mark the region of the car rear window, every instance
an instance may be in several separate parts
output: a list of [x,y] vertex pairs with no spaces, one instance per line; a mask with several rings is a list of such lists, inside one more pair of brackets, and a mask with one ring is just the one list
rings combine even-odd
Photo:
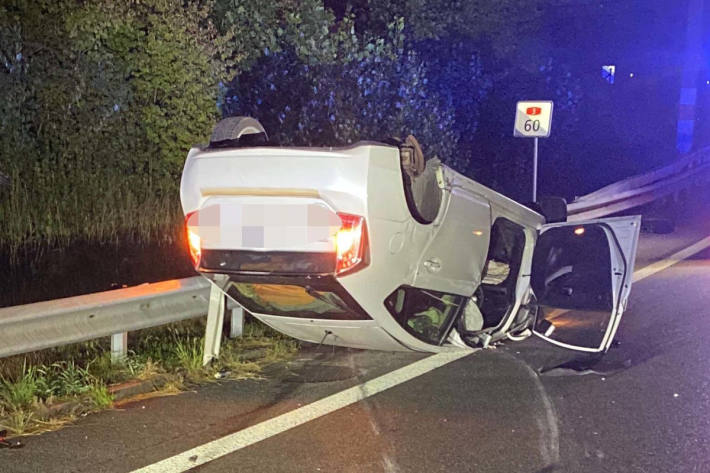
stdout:
[[351,320],[367,319],[367,317],[347,304],[342,297],[335,292],[328,290],[317,290],[306,285],[272,284],[232,282],[227,292],[249,311],[259,314],[316,319]]

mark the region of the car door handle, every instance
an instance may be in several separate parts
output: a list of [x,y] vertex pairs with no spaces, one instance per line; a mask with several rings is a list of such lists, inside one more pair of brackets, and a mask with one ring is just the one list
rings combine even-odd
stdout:
[[433,258],[424,262],[424,266],[431,272],[437,272],[441,270],[441,260],[437,258]]

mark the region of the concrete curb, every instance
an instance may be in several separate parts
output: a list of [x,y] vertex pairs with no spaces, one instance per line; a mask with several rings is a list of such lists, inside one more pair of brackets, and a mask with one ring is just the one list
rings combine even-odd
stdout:
[[112,394],[114,402],[121,401],[129,398],[135,396],[152,392],[160,389],[172,379],[172,377],[168,375],[160,374],[146,380],[132,380],[116,385],[108,386],[109,393]]

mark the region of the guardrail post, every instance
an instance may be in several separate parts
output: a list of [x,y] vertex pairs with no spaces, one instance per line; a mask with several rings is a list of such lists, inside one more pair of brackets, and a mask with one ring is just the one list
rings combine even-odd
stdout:
[[127,355],[127,332],[123,332],[111,335],[111,363],[121,363],[126,359]]
[[221,344],[225,307],[225,294],[214,284],[212,284],[210,290],[209,304],[205,338],[205,342],[203,356],[203,366],[208,365],[213,359],[218,357]]
[[240,306],[237,305],[232,307],[230,311],[230,323],[229,338],[233,339],[239,337],[243,336],[244,324],[244,309]]

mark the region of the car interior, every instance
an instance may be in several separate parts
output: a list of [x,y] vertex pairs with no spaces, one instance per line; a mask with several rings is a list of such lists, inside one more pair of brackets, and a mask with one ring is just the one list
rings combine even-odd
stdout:
[[496,327],[503,321],[515,303],[515,291],[523,255],[525,243],[525,235],[522,227],[505,218],[497,218],[492,227],[489,250],[481,284],[476,290],[471,300],[464,311],[464,315],[459,322],[459,331],[463,334],[475,332],[485,329]]
[[535,257],[533,258],[531,284],[538,300],[542,304],[564,309],[597,310],[611,311],[613,306],[611,275],[612,271],[610,250],[607,236],[601,225],[584,225],[577,227],[565,227],[553,228],[542,234],[537,244]]
[[466,300],[461,296],[406,286],[401,286],[385,300],[385,306],[399,324],[409,332],[418,338],[428,343],[439,345],[441,344]]

